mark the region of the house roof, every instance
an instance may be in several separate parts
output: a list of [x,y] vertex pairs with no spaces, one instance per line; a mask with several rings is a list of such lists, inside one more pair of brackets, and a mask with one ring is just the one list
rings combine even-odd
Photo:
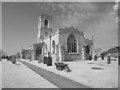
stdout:
[[28,50],[22,49],[23,54],[24,53],[28,53],[32,51]]
[[104,54],[113,53],[120,53],[120,47],[116,46],[118,47],[111,48],[104,52],[103,51]]
[[44,44],[44,42],[39,42],[41,43],[36,43],[32,45],[35,47],[42,47]]

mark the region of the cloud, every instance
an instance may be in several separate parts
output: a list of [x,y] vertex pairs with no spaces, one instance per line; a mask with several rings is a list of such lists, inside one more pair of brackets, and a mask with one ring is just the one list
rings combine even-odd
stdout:
[[95,39],[95,46],[97,46],[104,49],[107,49],[111,47],[119,45],[118,44],[118,25],[115,21],[116,17],[110,13],[112,12],[114,3],[62,3],[58,5],[58,8],[60,8],[62,12],[61,15],[57,21],[60,27],[69,27],[73,26],[85,32],[90,39],[92,35],[93,35]]
[[115,21],[115,18],[117,18],[113,16],[109,13],[105,14],[104,14],[101,19],[102,20],[98,20],[100,21],[93,25],[94,28],[88,28],[93,30],[87,31],[86,35],[87,34],[88,36],[88,33],[94,36],[94,40],[95,46],[102,48],[104,50],[108,49],[115,46],[118,46],[118,25]]
[[[94,16],[96,16],[92,13],[98,10],[96,9],[98,9],[96,5],[93,5],[93,3],[77,3],[73,2],[75,3],[57,3],[56,8],[57,9],[58,7],[61,11],[60,16],[58,18],[57,23],[58,23],[60,27],[71,27],[69,26],[79,27],[81,24],[81,22],[85,22],[84,21],[89,19]],[[56,3],[52,4],[55,6]]]

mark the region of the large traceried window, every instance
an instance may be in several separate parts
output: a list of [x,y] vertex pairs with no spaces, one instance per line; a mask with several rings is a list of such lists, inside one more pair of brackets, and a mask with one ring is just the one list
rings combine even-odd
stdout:
[[74,35],[72,34],[71,33],[68,37],[67,44],[67,49],[68,53],[77,53],[77,41]]

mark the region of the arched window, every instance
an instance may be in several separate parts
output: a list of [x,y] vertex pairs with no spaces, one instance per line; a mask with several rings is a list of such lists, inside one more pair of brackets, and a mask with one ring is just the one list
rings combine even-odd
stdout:
[[44,23],[45,28],[48,28],[48,19],[47,21],[45,18]]
[[52,42],[53,53],[55,53],[55,41]]
[[74,35],[72,34],[71,33],[68,37],[67,44],[67,49],[68,53],[77,53],[77,41]]

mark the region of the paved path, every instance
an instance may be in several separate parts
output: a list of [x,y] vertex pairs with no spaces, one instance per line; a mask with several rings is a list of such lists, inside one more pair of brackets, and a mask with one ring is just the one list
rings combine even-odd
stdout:
[[[37,73],[41,76],[43,77],[55,85],[60,88],[89,88],[79,83],[73,81],[64,77],[60,76],[49,71],[43,69],[36,66],[23,61],[21,61],[22,63]],[[84,89],[87,90],[92,90],[90,89]]]
[[2,61],[0,61],[0,90],[2,89]]
[[120,64],[118,67],[118,86],[119,90],[120,90]]
[[[3,64],[0,64],[2,68],[3,72],[2,70],[2,79],[1,77],[2,81],[2,87],[4,88],[8,88],[8,89],[9,90],[9,87],[10,88],[15,88],[15,89],[11,89],[10,90],[19,90],[19,89],[16,89],[16,88],[59,88],[57,87],[53,84],[41,76],[36,73],[32,70],[27,67],[23,64],[19,62],[15,63],[17,64],[12,64],[12,62],[6,60],[2,60],[4,61],[0,62],[1,63]],[[20,89],[20,90],[25,90],[24,89]],[[35,89],[31,89],[33,90]]]

